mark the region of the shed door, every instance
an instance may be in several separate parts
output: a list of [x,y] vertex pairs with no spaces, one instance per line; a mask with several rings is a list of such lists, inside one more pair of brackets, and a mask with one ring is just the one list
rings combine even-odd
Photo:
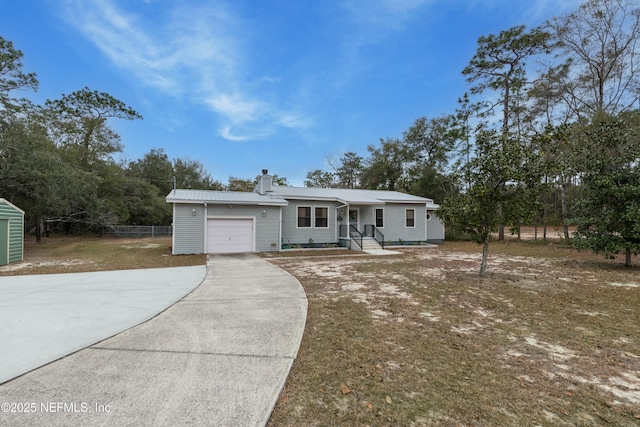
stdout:
[[253,219],[242,219],[231,218],[227,219],[209,219],[207,223],[207,253],[229,253],[250,252],[254,251],[254,244]]

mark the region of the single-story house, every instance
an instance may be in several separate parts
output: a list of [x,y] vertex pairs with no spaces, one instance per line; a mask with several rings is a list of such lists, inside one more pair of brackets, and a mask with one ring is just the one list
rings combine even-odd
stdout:
[[176,189],[167,194],[166,201],[173,205],[173,231],[172,254],[181,254],[251,252],[266,252],[298,247],[324,247],[341,246],[359,250],[369,247],[381,247],[392,244],[438,243],[444,241],[444,227],[436,212],[438,206],[432,200],[395,191],[275,186],[268,171],[264,170],[254,192],[242,192]]
[[10,263],[23,261],[24,253],[24,218],[25,212],[5,199],[0,197],[0,265],[5,265]]

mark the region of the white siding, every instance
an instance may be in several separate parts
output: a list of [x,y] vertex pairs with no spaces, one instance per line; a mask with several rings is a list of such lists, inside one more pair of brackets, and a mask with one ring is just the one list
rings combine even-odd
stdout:
[[[200,204],[174,204],[173,242],[173,247],[172,252],[174,255],[183,254],[198,254],[205,253],[205,212],[204,205]],[[195,215],[192,214],[195,209]]]
[[[378,228],[384,235],[385,241],[390,241],[397,242],[401,240],[407,242],[418,242],[425,241],[426,237],[426,231],[424,218],[423,214],[425,211],[426,206],[421,204],[394,204],[388,203],[383,206],[377,206],[361,207],[361,223],[363,230],[365,224],[375,224],[375,208],[384,208],[384,226]],[[406,227],[405,218],[405,211],[408,209],[415,209],[415,223],[414,227]]]
[[[338,233],[337,229],[336,208],[339,205],[335,202],[321,201],[289,200],[289,205],[282,208],[282,228],[283,242],[286,244],[308,244],[312,239],[314,244],[322,244],[337,243],[337,237]],[[311,227],[298,227],[297,218],[297,211],[299,206],[307,206],[312,208],[312,220]],[[315,227],[314,215],[316,207],[324,207],[328,208],[328,227],[324,228]]]
[[[336,209],[339,205],[333,202],[297,200],[289,200],[289,206],[283,208],[283,239],[285,244],[307,244],[311,238],[314,243],[336,243],[338,234],[337,227]],[[427,237],[426,224],[424,214],[426,208],[425,204],[402,203],[387,203],[383,205],[349,205],[351,209],[359,209],[359,222],[361,231],[365,232],[365,225],[375,225],[375,208],[384,208],[384,226],[378,229],[384,234],[386,241],[424,242]],[[329,206],[329,229],[310,227],[312,228],[297,228],[297,206],[308,206],[312,207]],[[409,227],[405,226],[405,209],[415,209],[415,227]]]
[[441,219],[437,216],[433,210],[427,210],[427,215],[429,215],[430,219],[426,221],[427,225],[427,241],[429,242],[438,243],[444,241],[445,237],[445,228],[443,223]]

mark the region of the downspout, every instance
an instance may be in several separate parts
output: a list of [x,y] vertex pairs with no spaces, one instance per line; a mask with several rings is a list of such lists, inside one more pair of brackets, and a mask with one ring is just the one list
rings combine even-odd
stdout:
[[425,203],[424,219],[425,223],[425,240],[424,238],[425,244],[428,240],[428,222],[427,217],[429,214],[427,206],[427,203]]
[[[336,212],[336,219],[337,217],[337,213],[339,209],[346,207],[347,221],[347,226],[348,224],[348,210],[349,204],[347,203],[340,205],[335,208]],[[338,226],[336,230],[336,241],[338,241],[339,243],[340,235],[339,237],[340,232],[339,227],[340,229],[340,224],[338,224]],[[347,237],[349,236],[349,232],[347,228]]]
[[208,223],[207,224],[208,210],[208,205],[205,201],[204,206],[204,213],[203,217],[204,225],[204,252],[206,255],[208,248],[208,231],[207,227]]
[[176,214],[176,203],[172,203],[173,210],[172,215],[172,255],[176,255],[176,220],[175,222]]
[[283,243],[282,224],[282,206],[279,206],[279,241],[278,248],[279,246],[278,252],[281,252],[282,250]]

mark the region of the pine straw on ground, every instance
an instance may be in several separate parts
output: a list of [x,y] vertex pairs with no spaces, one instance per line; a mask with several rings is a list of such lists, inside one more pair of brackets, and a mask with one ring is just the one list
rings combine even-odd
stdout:
[[508,242],[491,244],[488,277],[479,278],[480,248],[474,244],[454,242],[432,249],[418,248],[402,249],[403,255],[384,257],[353,256],[274,258],[268,260],[294,274],[304,286],[309,302],[307,324],[299,354],[268,426],[407,426],[640,425],[640,270],[622,268],[621,260],[605,261],[600,257],[557,245]]

